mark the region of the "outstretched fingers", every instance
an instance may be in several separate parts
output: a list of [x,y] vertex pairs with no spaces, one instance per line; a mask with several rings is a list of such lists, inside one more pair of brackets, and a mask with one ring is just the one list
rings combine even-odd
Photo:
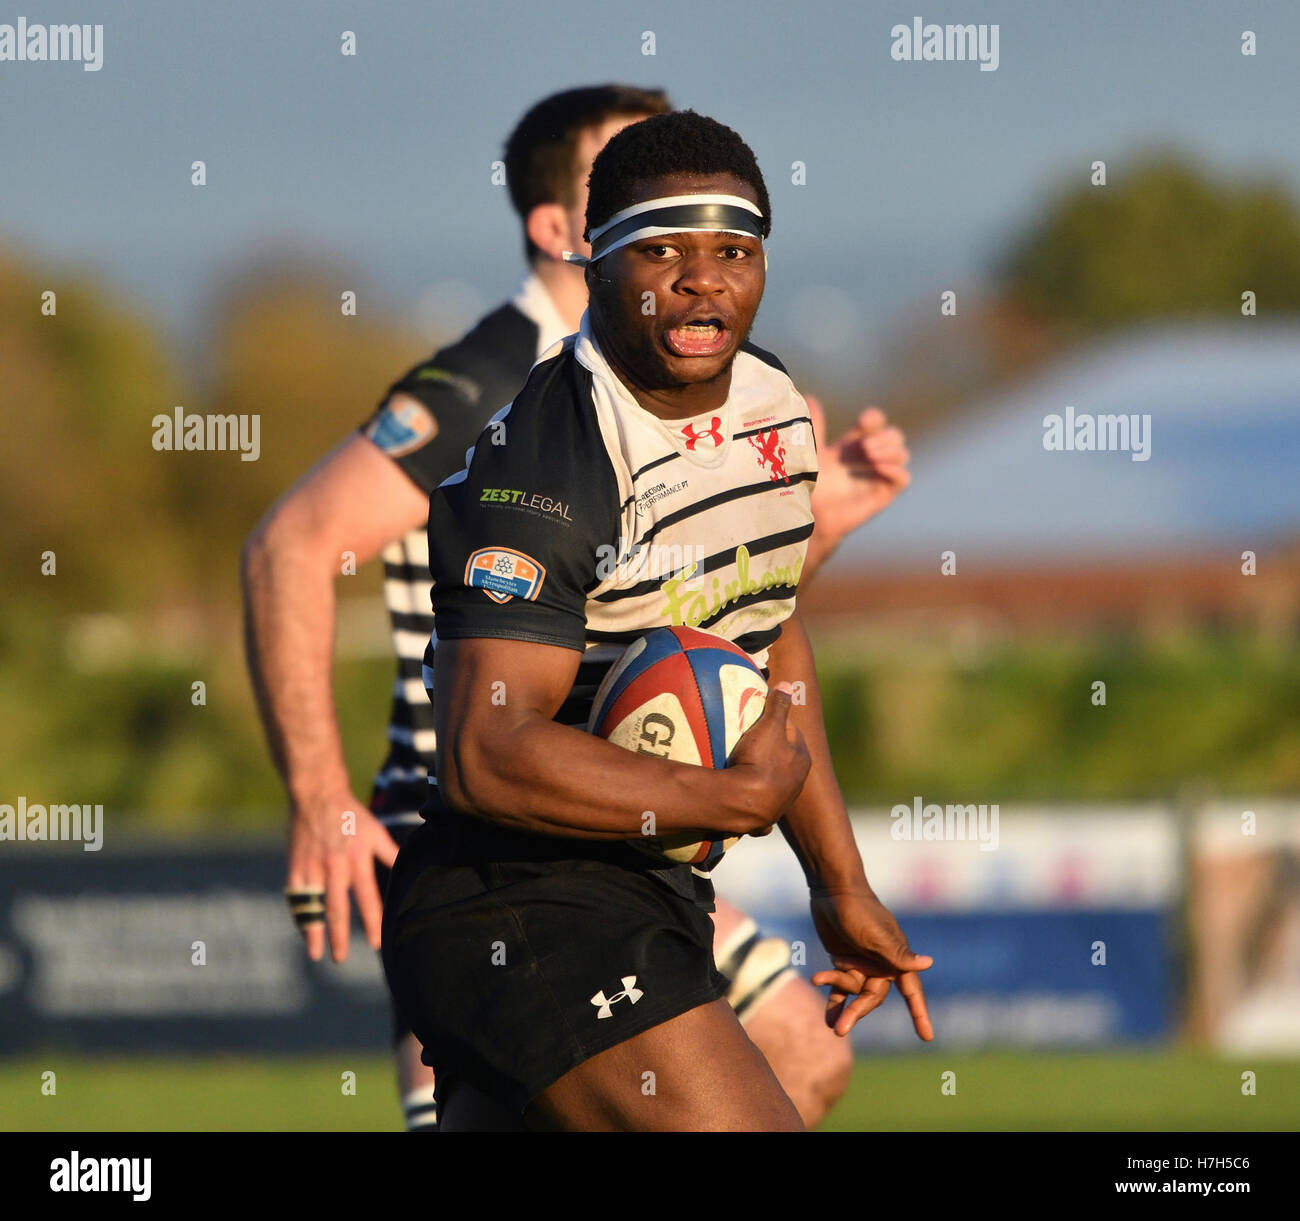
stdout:
[[933,1029],[929,1015],[920,978],[916,972],[906,972],[898,977],[899,992],[905,999],[909,1009],[917,1035],[924,1041],[931,1041],[933,1037]]
[[839,1035],[847,1035],[858,1021],[882,1004],[894,979],[908,1006],[917,1035],[925,1042],[933,1040],[933,1029],[918,972],[932,966],[933,958],[905,950],[894,965],[900,969],[896,977],[880,973],[880,966],[863,960],[836,959],[834,967],[814,973],[811,982],[816,986],[828,986],[827,1022]]

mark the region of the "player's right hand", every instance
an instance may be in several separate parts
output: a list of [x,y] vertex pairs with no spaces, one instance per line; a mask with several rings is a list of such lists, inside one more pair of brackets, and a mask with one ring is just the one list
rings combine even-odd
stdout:
[[810,769],[811,759],[802,734],[789,720],[794,688],[789,682],[781,682],[769,691],[762,716],[740,739],[733,752],[727,769],[747,787],[739,801],[738,821],[731,829],[743,834],[767,835],[798,796]]
[[327,931],[333,961],[342,962],[348,957],[351,917],[349,894],[354,893],[371,948],[379,950],[383,904],[375,874],[375,861],[391,868],[399,849],[387,830],[349,789],[332,797],[293,804],[290,817],[287,889],[324,889],[325,924],[309,924],[302,929],[309,958],[314,961],[322,959]]

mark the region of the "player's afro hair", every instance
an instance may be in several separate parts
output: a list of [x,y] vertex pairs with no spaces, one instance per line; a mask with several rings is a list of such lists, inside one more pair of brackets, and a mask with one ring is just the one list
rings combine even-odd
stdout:
[[621,129],[595,157],[590,177],[585,236],[632,202],[636,187],[650,179],[676,174],[711,175],[729,173],[752,186],[757,194],[764,238],[770,233],[770,200],[754,153],[735,131],[713,119],[688,109],[652,116]]

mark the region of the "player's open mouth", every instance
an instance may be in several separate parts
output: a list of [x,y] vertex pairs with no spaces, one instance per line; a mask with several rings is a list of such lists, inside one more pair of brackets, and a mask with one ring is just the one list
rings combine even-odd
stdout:
[[693,319],[693,320],[665,332],[665,341],[670,351],[679,356],[709,356],[718,354],[726,348],[730,339],[730,331],[717,318]]

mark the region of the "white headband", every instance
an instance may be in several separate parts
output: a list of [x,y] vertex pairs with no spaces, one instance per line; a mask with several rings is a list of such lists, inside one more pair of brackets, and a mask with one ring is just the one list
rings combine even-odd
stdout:
[[562,253],[564,261],[584,266],[622,247],[645,238],[688,232],[727,232],[762,238],[762,213],[758,207],[746,199],[733,195],[696,194],[657,198],[623,209],[591,232],[592,255],[585,257],[566,250]]

